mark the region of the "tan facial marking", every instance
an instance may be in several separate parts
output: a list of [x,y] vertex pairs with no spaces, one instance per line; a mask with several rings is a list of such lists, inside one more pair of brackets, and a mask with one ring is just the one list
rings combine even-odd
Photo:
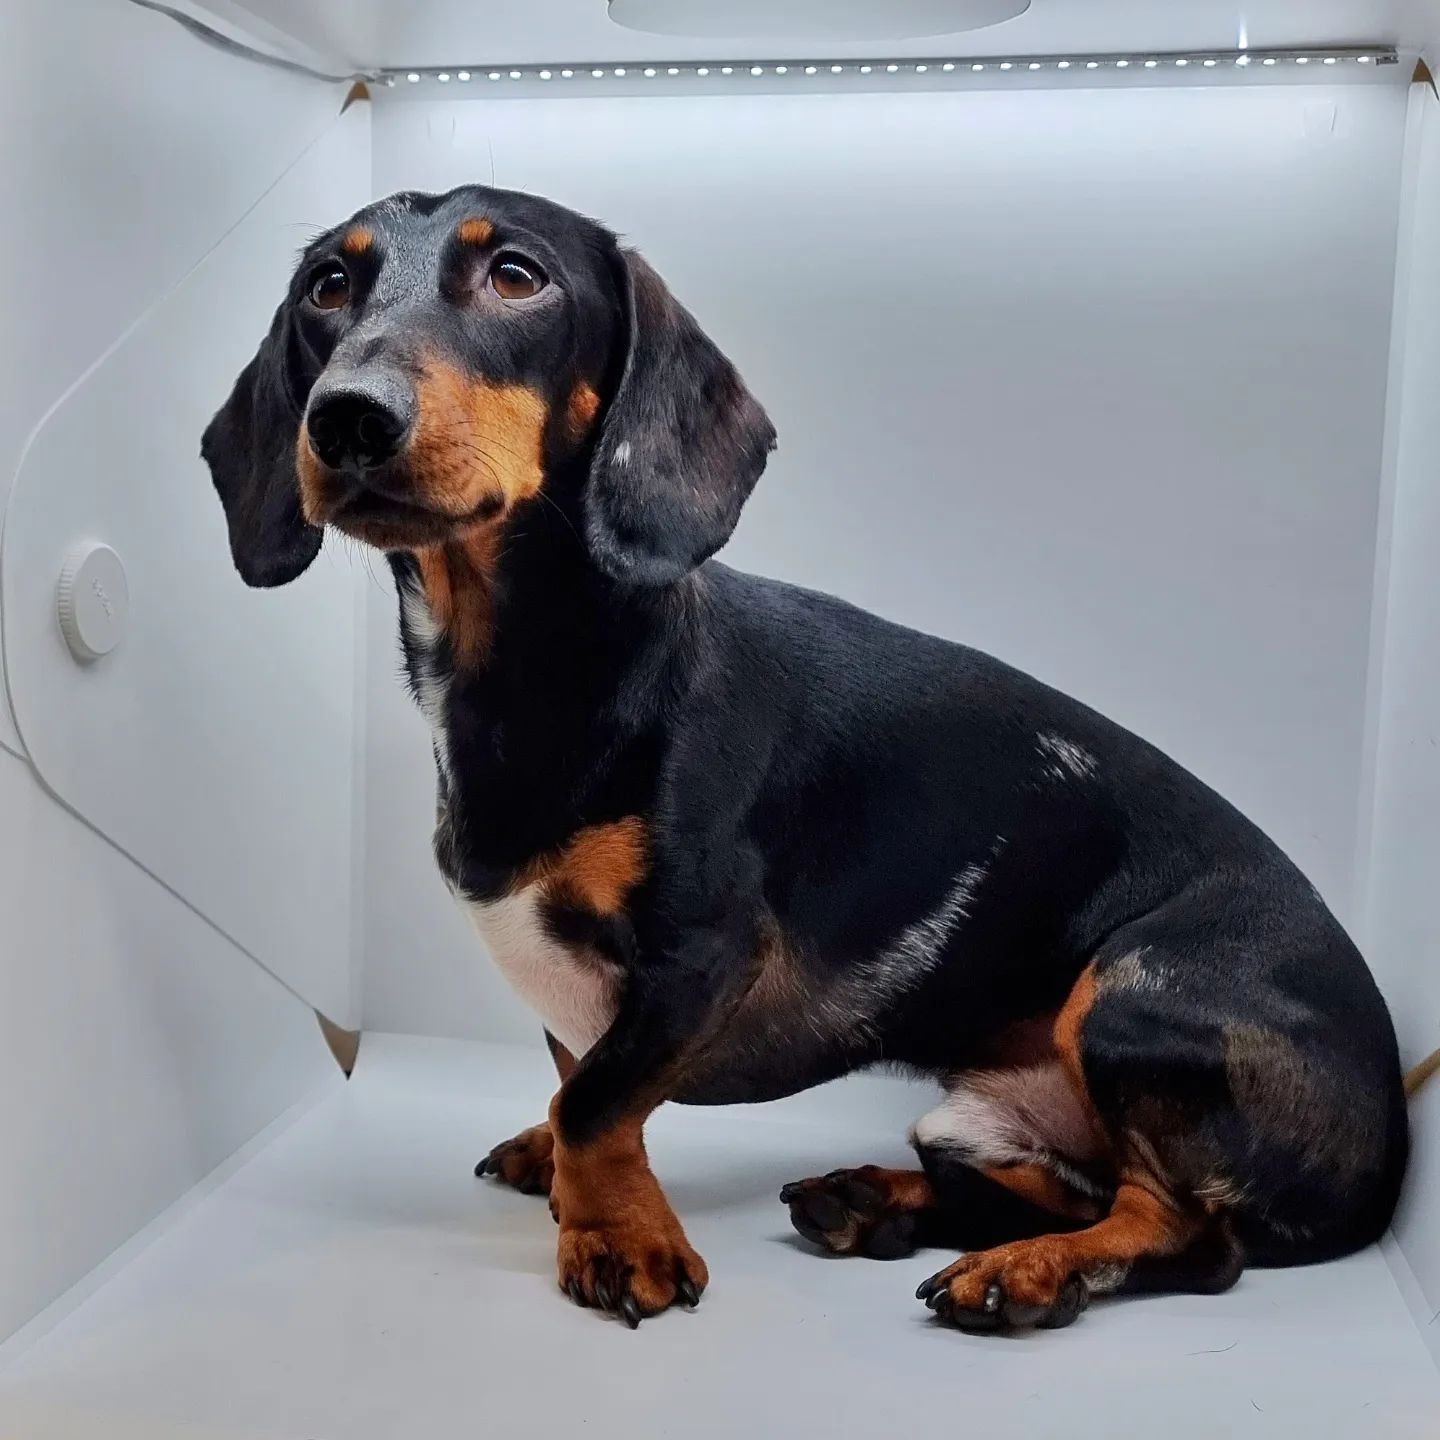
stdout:
[[494,227],[491,221],[482,217],[472,217],[461,222],[456,231],[457,236],[462,243],[478,247],[488,246],[494,236]]
[[430,361],[417,387],[418,420],[406,460],[419,498],[438,513],[461,518],[472,514],[488,502],[498,502],[507,509],[537,495],[543,483],[543,437],[550,410],[542,396],[525,386],[496,384],[464,374],[443,362]]
[[305,424],[302,419],[296,443],[296,466],[299,482],[302,514],[309,524],[319,526],[324,525],[341,497],[338,476],[322,464],[311,449]]
[[598,394],[591,385],[582,381],[573,389],[566,408],[566,428],[570,439],[577,444],[587,436],[598,414],[601,402]]
[[[504,511],[535,496],[543,485],[543,442],[550,409],[541,395],[523,385],[497,385],[464,375],[449,366],[431,361],[417,386],[418,418],[412,443],[401,462],[409,469],[417,501],[440,516],[458,520],[492,517],[476,513],[487,508]],[[302,511],[309,524],[324,525],[345,495],[341,479],[315,456],[302,422],[295,445]]]
[[366,227],[361,226],[353,228],[343,237],[340,247],[343,253],[356,257],[364,255],[373,247],[375,238],[373,231]]

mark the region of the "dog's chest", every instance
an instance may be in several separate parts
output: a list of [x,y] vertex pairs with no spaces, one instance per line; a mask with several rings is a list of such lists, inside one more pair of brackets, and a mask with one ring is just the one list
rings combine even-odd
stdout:
[[451,742],[449,702],[450,673],[443,654],[440,631],[421,593],[402,590],[402,613],[409,670],[418,703],[431,729],[442,797],[435,836],[435,855],[443,877],[511,988],[539,1015],[547,1030],[575,1056],[583,1055],[609,1027],[617,1005],[619,970],[589,948],[556,939],[547,926],[544,914],[544,887],[539,882],[495,900],[474,900],[463,837],[466,828],[452,766],[463,760],[463,747]]
[[614,1016],[618,998],[619,975],[616,967],[593,953],[558,941],[548,932],[543,918],[541,887],[536,885],[497,901],[485,903],[459,899],[462,907],[510,986],[541,1018],[547,1030],[577,1057],[583,1054],[606,1032]]

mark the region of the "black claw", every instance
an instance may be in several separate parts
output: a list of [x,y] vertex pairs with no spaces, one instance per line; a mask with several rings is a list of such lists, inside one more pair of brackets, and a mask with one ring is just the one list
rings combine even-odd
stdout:
[[633,1295],[626,1294],[620,1304],[620,1311],[628,1327],[633,1330],[638,1329],[642,1317],[638,1303]]
[[680,1297],[686,1305],[692,1309],[698,1306],[700,1293],[693,1281],[686,1277],[679,1282],[678,1289]]
[[801,1182],[793,1182],[784,1185],[779,1193],[780,1202],[788,1205],[799,1199],[804,1190]]
[[615,1306],[614,1296],[605,1280],[597,1277],[595,1284],[595,1292],[601,1307],[607,1310],[613,1310]]
[[483,1178],[487,1173],[489,1161],[487,1157],[476,1164],[474,1171],[475,1178]]
[[570,1297],[575,1304],[582,1307],[588,1307],[588,1302],[578,1278],[572,1278],[567,1284],[566,1289]]
[[941,1280],[939,1275],[935,1275],[920,1283],[915,1293],[915,1299],[922,1301],[928,1301],[936,1292],[940,1288]]

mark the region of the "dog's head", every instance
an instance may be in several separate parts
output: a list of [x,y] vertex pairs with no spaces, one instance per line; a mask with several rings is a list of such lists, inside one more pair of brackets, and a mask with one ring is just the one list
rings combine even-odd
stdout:
[[287,584],[315,559],[327,524],[385,550],[421,550],[495,526],[551,486],[568,487],[563,499],[581,517],[584,540],[596,564],[620,581],[645,585],[669,584],[715,552],[728,538],[774,444],[774,428],[735,370],[645,262],[599,225],[538,197],[468,186],[442,196],[403,194],[367,208],[308,247],[265,339],[204,435],[202,449],[226,512],[235,565],[248,584]]

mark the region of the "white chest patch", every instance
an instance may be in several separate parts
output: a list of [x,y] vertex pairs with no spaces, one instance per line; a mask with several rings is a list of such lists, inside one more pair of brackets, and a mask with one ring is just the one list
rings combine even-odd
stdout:
[[[619,973],[602,958],[578,952],[557,942],[546,930],[540,912],[541,886],[536,884],[496,902],[478,903],[456,897],[510,986],[538,1014],[548,1031],[577,1058],[587,1052],[609,1027],[618,1007]],[[450,747],[446,727],[449,678],[436,660],[441,631],[421,591],[401,590],[402,617],[415,654],[414,679],[420,709],[431,726],[436,759],[447,782],[453,783]]]
[[614,966],[596,957],[577,955],[547,934],[540,912],[540,887],[536,884],[494,903],[460,902],[501,972],[518,995],[540,1016],[549,1032],[577,1058],[587,1052],[610,1026],[618,1005],[619,977]]
[[445,723],[445,709],[448,696],[448,682],[439,672],[435,659],[435,653],[441,632],[421,592],[401,590],[401,603],[403,620],[417,654],[414,676],[419,706],[431,729],[437,762],[448,781],[450,777],[450,755]]

